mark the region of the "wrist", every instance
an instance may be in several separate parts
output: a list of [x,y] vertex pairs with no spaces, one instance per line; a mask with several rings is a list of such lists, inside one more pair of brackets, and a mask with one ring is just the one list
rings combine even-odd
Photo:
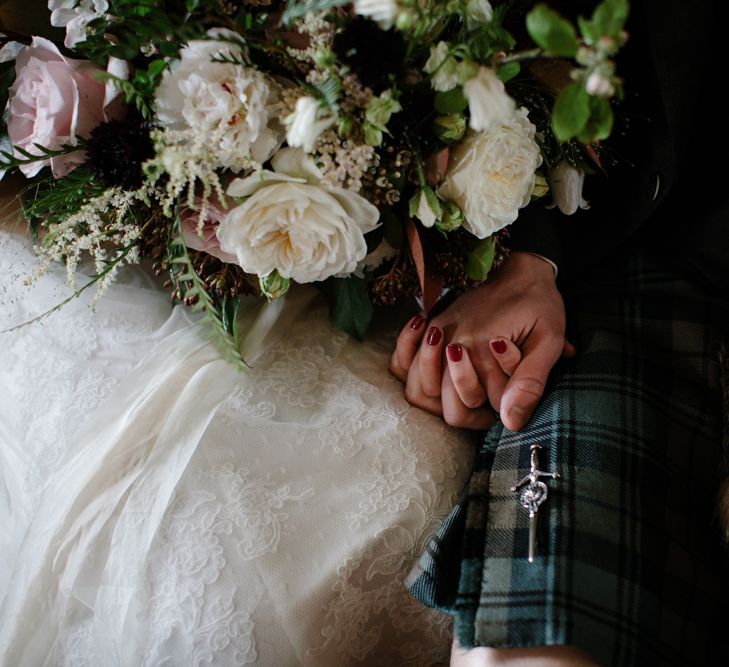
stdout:
[[517,251],[511,253],[505,263],[512,269],[521,272],[528,273],[541,281],[546,281],[555,282],[557,274],[557,268],[555,264],[543,256],[533,253],[525,251]]

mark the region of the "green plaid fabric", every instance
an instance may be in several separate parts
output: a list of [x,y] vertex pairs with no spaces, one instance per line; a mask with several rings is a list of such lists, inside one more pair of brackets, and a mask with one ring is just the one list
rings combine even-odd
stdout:
[[[488,432],[461,502],[447,519],[408,578],[409,589],[420,601],[454,614],[456,634],[462,646],[519,647],[564,644],[580,647],[604,665],[686,665],[729,664],[729,599],[720,599],[727,582],[715,511],[722,447],[718,352],[726,321],[726,303],[641,256],[581,283],[568,300],[579,356],[558,364],[541,405],[526,429],[516,434],[497,425]],[[530,470],[530,444],[541,444],[540,469],[560,472],[561,479],[547,481],[549,497],[539,510],[537,555],[534,563],[528,563],[528,514],[510,488]]]

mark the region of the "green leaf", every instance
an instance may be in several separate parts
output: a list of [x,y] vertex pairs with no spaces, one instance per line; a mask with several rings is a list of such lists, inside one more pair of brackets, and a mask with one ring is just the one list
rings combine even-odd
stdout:
[[468,257],[466,269],[468,277],[473,280],[480,281],[485,281],[492,267],[495,256],[495,245],[493,237],[488,237],[477,244]]
[[328,301],[330,309],[330,319],[335,326],[358,339],[362,340],[372,320],[374,309],[369,297],[364,279],[354,276],[346,278],[330,278],[322,283],[321,287]]
[[623,29],[629,13],[629,6],[627,0],[605,0],[597,6],[593,13],[591,21],[593,28],[596,33],[596,40],[605,35],[616,38]]
[[498,67],[496,71],[497,75],[501,81],[506,82],[512,79],[519,74],[521,68],[519,62],[510,62],[512,63],[507,63]]
[[608,138],[612,130],[613,122],[613,113],[608,99],[603,97],[593,96],[589,96],[589,117],[584,127],[577,135],[578,139],[584,143],[590,143]]
[[537,45],[556,56],[571,57],[575,55],[579,45],[575,30],[571,23],[544,4],[539,4],[529,12],[526,18],[526,24],[528,32]]
[[436,111],[442,114],[454,114],[465,110],[468,105],[468,100],[460,87],[456,87],[448,91],[436,93],[434,103]]
[[552,125],[556,138],[562,142],[567,141],[580,133],[585,126],[590,115],[590,96],[581,84],[574,83],[562,90],[556,100],[552,114]]

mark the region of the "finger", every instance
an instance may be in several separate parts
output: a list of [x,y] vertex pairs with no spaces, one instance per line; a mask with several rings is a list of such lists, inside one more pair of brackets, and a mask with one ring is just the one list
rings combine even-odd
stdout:
[[458,343],[451,343],[446,346],[446,354],[449,374],[458,397],[466,408],[477,408],[482,406],[486,400],[486,393],[480,383],[475,369],[472,363],[467,349]]
[[413,317],[403,328],[398,336],[395,350],[397,357],[397,367],[405,371],[409,370],[413,360],[418,350],[420,342],[424,329],[425,319],[419,314]]
[[510,376],[513,374],[522,357],[521,351],[515,343],[509,339],[504,337],[498,337],[490,340],[490,347],[495,358],[498,364],[505,375]]
[[400,367],[397,353],[397,349],[394,349],[391,355],[390,362],[388,368],[388,372],[401,382],[405,383],[407,380],[408,371]]
[[422,390],[419,359],[416,357],[407,375],[404,394],[407,401],[414,406],[441,417],[443,414],[441,400],[439,397],[431,397],[424,394]]
[[495,413],[489,408],[484,406],[474,409],[470,409],[461,402],[449,372],[443,374],[441,402],[444,420],[451,426],[476,430],[486,430],[494,424],[496,419]]
[[501,418],[507,428],[513,431],[517,431],[524,427],[532,415],[542,396],[548,375],[559,357],[563,347],[562,341],[553,336],[540,336],[533,333],[523,347],[523,358],[516,368],[503,394],[500,408]]
[[428,330],[425,336],[425,341],[418,351],[419,375],[420,385],[423,393],[427,396],[436,398],[440,396],[441,389],[443,344],[444,340],[443,331],[439,327],[431,326]]

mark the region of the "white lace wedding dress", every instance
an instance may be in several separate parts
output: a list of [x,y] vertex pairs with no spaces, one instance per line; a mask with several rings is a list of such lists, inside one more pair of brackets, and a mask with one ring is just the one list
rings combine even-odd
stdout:
[[[425,666],[447,661],[450,642],[449,618],[412,601],[402,583],[410,566],[459,493],[470,464],[471,448],[464,438],[435,418],[406,405],[400,387],[385,371],[392,338],[360,344],[329,328],[325,309],[313,290],[299,289],[284,301],[247,311],[245,318],[254,327],[243,348],[252,369],[241,373],[225,361],[184,309],[171,307],[168,298],[142,270],[132,269],[91,309],[79,298],[44,320],[0,336],[0,664],[4,667],[51,665],[136,666],[222,665]],[[26,240],[0,232],[0,331],[26,320],[58,303],[65,296],[63,268],[45,277],[29,292],[20,279],[36,264]]]

